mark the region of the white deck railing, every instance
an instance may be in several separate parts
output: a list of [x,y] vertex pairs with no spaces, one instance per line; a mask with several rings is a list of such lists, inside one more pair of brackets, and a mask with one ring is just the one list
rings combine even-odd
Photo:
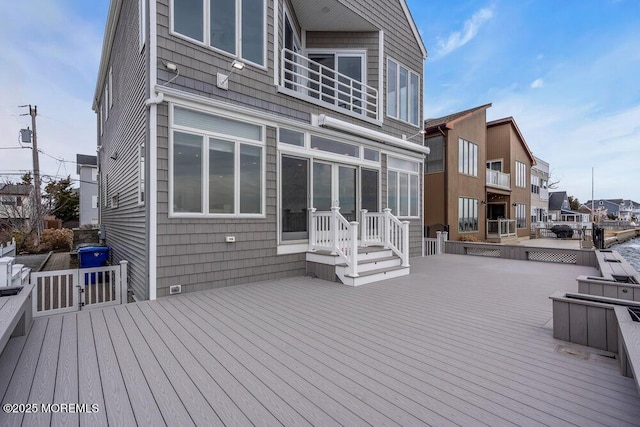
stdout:
[[119,265],[111,266],[76,269],[37,272],[31,274],[31,282],[34,286],[32,298],[33,304],[33,317],[77,311],[85,307],[94,308],[127,303],[127,261],[122,261]]
[[363,244],[381,244],[391,249],[397,255],[402,259],[402,266],[409,266],[409,221],[401,221],[391,213],[391,209],[387,208],[380,213],[376,212],[369,213],[367,210],[362,210],[361,216],[363,225],[361,239]]
[[448,239],[448,232],[443,232],[437,231],[437,238],[424,238],[425,248],[425,256],[435,255],[444,253],[444,247],[445,243]]
[[505,173],[489,169],[486,169],[486,185],[502,188],[509,189],[510,187],[510,174]]
[[516,236],[516,220],[504,219],[500,219],[498,220],[487,220],[487,237],[509,237]]
[[282,49],[281,58],[280,85],[284,90],[288,90],[291,95],[304,98],[312,102],[320,102],[343,108],[356,115],[378,120],[378,91],[374,88],[337,71],[313,61],[306,57],[287,49]]
[[328,250],[334,255],[338,255],[348,266],[347,275],[351,277],[358,277],[357,253],[358,249],[358,223],[354,221],[348,222],[339,212],[340,207],[332,207],[330,212],[317,212],[315,208],[311,208],[310,222],[310,237],[309,242],[310,250]]

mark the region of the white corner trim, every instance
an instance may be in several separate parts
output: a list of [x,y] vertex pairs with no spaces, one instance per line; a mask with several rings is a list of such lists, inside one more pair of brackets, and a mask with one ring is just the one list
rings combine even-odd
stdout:
[[382,123],[385,112],[384,110],[386,107],[386,94],[384,91],[384,31],[380,30],[379,33],[378,72],[378,112],[377,120]]
[[280,51],[279,42],[279,6],[280,2],[275,0],[274,4],[273,19],[273,25],[274,29],[273,40],[274,51],[273,54],[273,61],[274,85],[278,87],[279,81],[279,75],[280,71],[279,68],[280,62],[279,49]]
[[157,81],[157,31],[156,27],[157,23],[157,1],[149,1],[149,22],[150,26],[149,37],[150,56],[149,65],[149,99],[144,103],[149,107],[148,148],[149,158],[147,161],[149,172],[149,189],[146,202],[148,206],[149,222],[149,238],[148,243],[149,247],[148,260],[149,300],[155,300],[157,297],[157,105],[163,102],[164,98],[164,93],[156,93],[155,88]]
[[327,127],[356,134],[357,135],[376,140],[398,147],[411,151],[426,154],[430,154],[430,149],[421,145],[415,144],[401,138],[396,137],[377,131],[366,128],[341,120],[321,114],[312,116],[312,124],[321,127]]

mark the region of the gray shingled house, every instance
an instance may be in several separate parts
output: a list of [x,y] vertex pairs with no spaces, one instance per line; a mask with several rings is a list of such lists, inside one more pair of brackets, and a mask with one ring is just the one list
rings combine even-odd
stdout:
[[77,173],[79,176],[79,221],[80,225],[97,225],[99,222],[98,198],[99,194],[98,183],[98,177],[97,156],[78,154],[76,155]]
[[422,126],[424,44],[404,0],[149,0],[111,0],[93,106],[98,118],[98,155],[101,221],[106,242],[112,249],[113,262],[128,259],[132,291],[138,299],[151,299],[168,294],[298,275],[309,274],[354,285],[408,273],[408,257],[421,255],[423,228],[422,164],[429,149],[423,146]]

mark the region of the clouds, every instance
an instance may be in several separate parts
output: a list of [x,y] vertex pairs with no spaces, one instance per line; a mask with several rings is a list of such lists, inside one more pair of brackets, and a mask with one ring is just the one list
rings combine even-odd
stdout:
[[492,8],[483,8],[472,15],[472,17],[465,21],[464,25],[462,30],[451,33],[445,40],[439,39],[437,51],[438,56],[445,56],[463,46],[476,37],[476,36],[483,25],[493,18],[494,13]]
[[[75,155],[79,153],[94,154],[96,142],[96,117],[91,109],[108,0],[97,0],[90,5],[78,0],[62,0],[54,2],[39,0],[33,0],[26,2],[6,2],[0,5],[0,34],[4,44],[0,52],[0,92],[2,96],[0,103],[0,147],[18,147],[17,136],[19,129],[31,126],[30,118],[20,116],[27,111],[17,105],[30,104],[38,106],[38,148],[51,156],[67,160],[71,163],[62,163],[44,154],[40,154],[40,169],[44,175],[75,176]],[[30,149],[3,150],[0,160],[0,173],[31,170],[32,165]],[[29,26],[25,25],[24,16],[29,16]]]
[[540,88],[544,86],[544,82],[542,78],[538,78],[531,83],[530,88],[535,89]]

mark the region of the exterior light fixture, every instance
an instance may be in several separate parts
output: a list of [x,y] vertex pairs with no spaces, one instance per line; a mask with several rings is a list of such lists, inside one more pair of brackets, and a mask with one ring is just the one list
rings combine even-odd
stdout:
[[230,73],[227,75],[221,73],[217,73],[217,87],[221,89],[228,90],[228,81],[230,77],[236,70],[239,71],[243,70],[245,67],[244,63],[237,60],[234,60],[231,65],[232,68]]
[[424,138],[424,136],[426,133],[427,132],[423,129],[417,133],[413,135],[407,137],[407,136],[403,134],[402,137],[402,139],[407,140],[409,140],[419,135],[422,135]]

